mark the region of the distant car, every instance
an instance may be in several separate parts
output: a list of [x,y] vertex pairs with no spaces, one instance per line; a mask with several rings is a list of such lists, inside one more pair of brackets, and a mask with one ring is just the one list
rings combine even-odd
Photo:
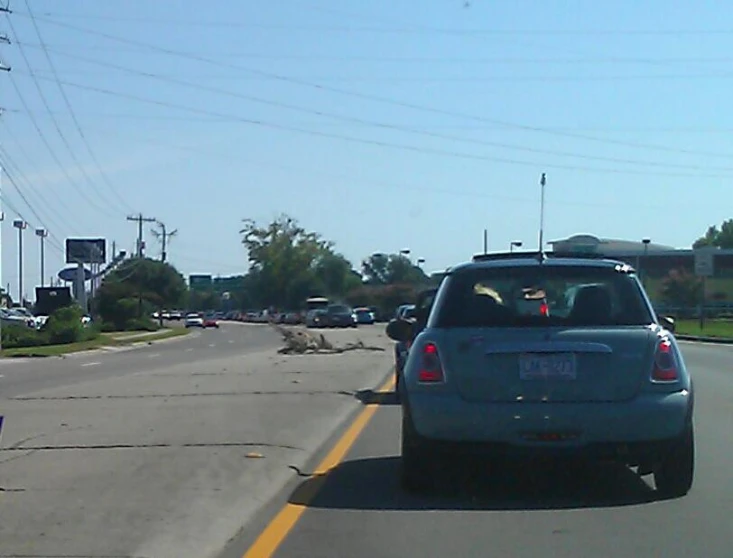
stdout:
[[325,322],[326,327],[357,327],[357,318],[353,310],[348,306],[341,304],[332,304],[327,307],[323,317]]
[[375,316],[373,312],[367,308],[358,308],[354,310],[356,318],[358,324],[369,325],[374,324],[376,320]]
[[[402,413],[401,454],[401,482],[409,490],[429,488],[437,476],[436,460],[447,448],[453,461],[464,452],[478,452],[488,457],[546,455],[614,461],[638,469],[638,475],[653,474],[657,492],[668,497],[682,497],[693,487],[695,452],[693,419],[694,401],[693,383],[673,333],[674,321],[656,315],[634,269],[619,261],[586,258],[489,255],[450,269],[443,279],[424,328],[412,341],[399,390]],[[404,342],[412,338],[414,322],[394,319],[386,330],[391,339]],[[528,292],[531,300],[551,300],[551,311],[544,310],[543,303],[526,303]]]
[[[395,362],[396,386],[399,386],[400,378],[404,364],[407,358],[410,343],[410,339],[405,341],[397,341],[394,348],[395,352]],[[398,307],[395,313],[395,319],[408,319],[413,317],[415,306],[414,304],[406,304]]]
[[204,328],[204,319],[197,313],[190,313],[186,315],[184,322],[184,326],[187,328],[195,327],[199,327]]
[[326,311],[323,309],[314,309],[306,312],[305,323],[306,327],[312,328],[325,327],[326,323],[324,318]]
[[202,326],[204,329],[209,328],[214,328],[218,329],[219,328],[219,324],[216,318],[216,314],[212,316],[207,316],[203,318],[203,321]]

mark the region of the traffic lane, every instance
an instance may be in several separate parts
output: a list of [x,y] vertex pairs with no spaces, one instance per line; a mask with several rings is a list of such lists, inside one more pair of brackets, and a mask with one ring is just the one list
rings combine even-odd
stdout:
[[310,457],[361,404],[354,398],[384,381],[391,358],[387,351],[349,351],[342,354],[287,356],[270,349],[217,360],[207,373],[196,363],[183,363],[139,376],[125,375],[41,391],[0,403],[8,419],[0,453],[0,487],[4,488],[0,529],[0,555],[65,556],[214,556],[295,475],[293,466],[303,471]]
[[205,369],[209,361],[260,351],[270,350],[280,345],[280,337],[272,328],[259,326],[247,326],[243,324],[223,324],[219,330],[194,331],[184,337],[153,342],[132,348],[128,347],[118,351],[101,350],[67,355],[62,358],[42,358],[13,365],[9,363],[0,368],[0,393],[4,397],[13,397],[39,390],[134,373],[148,373],[180,363],[198,363]]
[[287,525],[271,527],[283,541],[273,555],[282,558],[300,556],[338,557],[409,556],[462,556],[571,557],[628,555],[684,557],[689,556],[728,557],[733,554],[729,515],[733,494],[733,423],[730,402],[733,398],[733,375],[723,376],[706,364],[727,353],[716,347],[687,350],[688,365],[695,371],[697,393],[696,418],[697,469],[694,487],[684,499],[658,500],[650,477],[641,478],[627,468],[609,465],[585,466],[520,461],[492,467],[485,463],[462,464],[458,458],[447,463],[437,490],[418,496],[405,493],[398,485],[400,410],[391,400],[382,405],[352,448],[345,461],[325,477],[310,478],[299,485],[289,498],[290,509],[306,508],[288,535]]

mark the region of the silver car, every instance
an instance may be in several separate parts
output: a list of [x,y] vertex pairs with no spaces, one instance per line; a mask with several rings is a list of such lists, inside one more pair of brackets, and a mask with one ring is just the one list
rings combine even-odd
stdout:
[[[433,466],[444,450],[489,455],[549,455],[611,460],[638,467],[639,475],[653,474],[658,492],[675,497],[685,495],[692,486],[694,469],[693,384],[673,334],[674,320],[657,317],[633,268],[617,261],[580,258],[488,257],[450,269],[438,292],[425,328],[413,342],[405,366],[399,394],[402,407],[402,483],[409,490],[428,488],[435,478]],[[388,335],[397,342],[409,338],[410,320],[393,320],[387,327]],[[529,295],[540,304],[526,303]]]

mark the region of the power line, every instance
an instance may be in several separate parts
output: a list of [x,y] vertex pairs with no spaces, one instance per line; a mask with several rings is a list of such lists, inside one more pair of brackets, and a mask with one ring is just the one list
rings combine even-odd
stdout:
[[84,199],[94,207],[97,207],[92,200],[88,197],[86,193],[71,177],[47,138],[40,127],[37,121],[32,114],[25,98],[11,74],[10,79],[11,84],[24,107],[29,115],[34,128],[54,161],[61,170],[67,180],[78,193]]
[[678,163],[658,162],[580,154],[555,150],[541,149],[458,136],[453,136],[405,126],[345,116],[331,112],[304,107],[254,96],[216,87],[208,86],[171,77],[126,67],[85,57],[65,54],[72,59],[116,69],[128,73],[179,85],[193,89],[206,91],[276,107],[313,115],[331,118],[345,122],[354,123],[392,130],[459,142],[538,154],[578,158],[588,160],[644,166],[693,170],[710,170],[726,172],[733,172],[733,167],[703,167]]
[[61,81],[64,85],[149,104],[174,108],[198,114],[221,117],[261,127],[284,131],[295,132],[309,136],[333,139],[366,145],[391,148],[428,155],[437,155],[470,160],[494,162],[533,167],[543,166],[547,168],[608,174],[700,178],[726,178],[731,175],[720,174],[652,172],[613,168],[590,167],[577,165],[568,165],[545,162],[536,162],[523,160],[482,155],[382,141],[354,137],[345,135],[307,129],[248,118],[236,115],[151,99],[130,94],[117,92],[102,88],[79,84],[67,81]]
[[58,84],[59,90],[79,135],[105,184],[118,200],[126,207],[131,210],[131,208],[117,190],[108,178],[100,163],[90,145],[76,116],[75,112],[63,87],[59,79],[58,73],[43,38],[36,20],[30,6],[29,0],[25,0],[25,4],[27,8],[37,36],[48,63]]
[[[334,25],[292,25],[246,22],[239,22],[230,20],[208,21],[199,19],[193,20],[186,20],[167,18],[126,17],[89,14],[70,14],[54,12],[42,12],[44,17],[84,19],[98,21],[112,21],[125,23],[142,23],[160,25],[248,29],[277,30],[292,32],[307,32],[320,33],[324,32],[345,33],[359,32],[364,33],[401,34],[407,33],[422,34],[470,35],[483,36],[487,35],[504,36],[526,35],[531,36],[597,36],[601,35],[618,36],[630,36],[729,35],[733,34],[733,29],[728,28],[708,29],[619,29],[559,29],[555,30],[546,28],[530,29],[468,28],[419,26],[393,26],[389,27]],[[31,15],[21,12],[15,12],[20,15]]]
[[[466,119],[505,126],[548,135],[578,139],[612,145],[616,145],[672,153],[678,153],[698,155],[707,155],[700,152],[657,145],[647,144],[602,138],[581,134],[554,131],[535,126],[514,123],[500,119],[490,118],[426,106],[410,102],[325,85],[257,69],[229,63],[209,58],[192,53],[183,53],[172,49],[93,30],[48,19],[43,19],[50,24],[101,37],[122,43],[143,47],[147,49],[190,60],[195,60],[216,66],[244,71],[257,75],[267,76],[277,80],[314,89],[371,101],[455,118]],[[712,156],[721,156],[717,154]]]
[[168,232],[164,223],[158,221],[157,224],[160,229],[159,231],[155,229],[151,229],[151,233],[161,242],[161,261],[166,263],[167,259],[167,245],[171,238],[175,236],[179,231],[176,229],[172,231]]
[[[52,115],[51,119],[55,129],[68,151],[70,156],[79,170],[91,186],[91,189],[99,195],[99,191],[96,187],[77,157],[66,136],[61,129],[59,123]],[[52,111],[43,91],[22,46],[19,45],[19,51],[23,58],[33,82],[44,106],[51,116],[53,111]],[[77,187],[77,190],[88,203],[96,209],[110,216],[116,216],[114,213],[110,212],[104,204],[101,206],[97,204],[88,196],[84,190]],[[6,18],[13,34],[17,40],[18,35],[10,17],[6,12]],[[74,184],[65,168],[54,152],[53,156],[66,175],[68,180]],[[15,89],[19,96],[22,96],[14,80],[11,80]],[[108,202],[104,199],[104,203]]]
[[[55,225],[58,230],[69,227],[58,226],[60,222],[55,220],[59,213],[52,210],[48,211],[43,196],[38,193],[19,168],[3,147],[0,147],[0,164],[8,177],[11,177],[11,166],[18,180],[11,180],[11,184],[21,197],[30,211],[40,220],[42,219],[36,212],[33,205],[26,197],[19,182],[24,183],[28,191],[32,192],[37,204],[43,206],[46,214],[46,220],[51,224]],[[43,203],[38,204],[38,200],[43,200]],[[41,223],[47,228],[45,224]]]
[[127,221],[131,221],[136,223],[138,227],[137,248],[137,257],[140,258],[144,257],[145,245],[143,235],[143,227],[144,223],[153,223],[158,221],[154,218],[148,217],[144,217],[142,213],[137,214],[139,215],[132,215],[127,217]]
[[[524,204],[537,202],[534,197],[509,196],[488,191],[433,187],[426,184],[395,182],[377,178],[370,178],[363,181],[364,185],[370,187],[383,187],[395,191],[414,191],[422,194],[433,193],[454,196],[466,196],[474,200],[483,199]],[[244,163],[270,168],[295,174],[296,176],[313,175],[331,179],[343,184],[355,184],[360,182],[359,175],[341,174],[279,162],[258,160],[250,158],[245,155],[239,155],[238,160]],[[589,208],[610,208],[614,207],[628,209],[628,203],[611,200],[596,203],[558,198],[553,197],[547,205]],[[225,158],[229,156],[217,150],[207,150],[200,147],[183,146],[146,139],[141,141],[149,144],[201,155],[205,153],[210,156]],[[666,210],[666,204],[654,205],[635,202],[634,207],[641,209]],[[515,184],[506,185],[506,191],[515,191],[522,189]],[[709,203],[704,200],[700,200],[700,207],[709,207]]]
[[[548,65],[552,64],[573,65],[632,64],[660,66],[694,64],[726,64],[733,61],[733,57],[728,56],[714,57],[631,57],[606,56],[590,57],[523,57],[489,56],[468,57],[462,56],[446,57],[410,56],[342,55],[330,53],[326,54],[316,53],[303,54],[293,53],[272,53],[233,51],[229,52],[225,51],[207,52],[197,49],[195,53],[201,56],[214,56],[218,58],[238,58],[272,60],[285,60],[308,61],[357,62],[409,64],[423,63],[438,64],[524,64]],[[106,51],[139,53],[150,49],[141,46],[131,47],[95,45],[94,51]],[[86,45],[73,44],[46,44],[55,49],[89,50]],[[19,40],[19,44],[32,48],[42,48],[40,43]]]
[[[52,195],[54,199],[53,202],[54,207],[51,208],[51,212],[57,214],[62,213],[70,216],[73,212],[65,199],[53,188],[47,188],[43,195],[39,194],[39,198],[46,202],[48,197]],[[18,164],[6,149],[3,149],[4,157],[9,163],[15,167],[15,172],[19,177],[29,188],[35,192],[35,189],[31,181],[22,171]],[[34,164],[34,158],[30,156],[23,146],[23,143],[16,140],[15,145],[20,153],[30,164]],[[0,119],[0,123],[5,129],[5,134],[14,139],[12,132],[5,119]],[[74,225],[70,225],[64,219],[64,222],[70,230],[74,230]],[[58,209],[64,210],[60,213]]]

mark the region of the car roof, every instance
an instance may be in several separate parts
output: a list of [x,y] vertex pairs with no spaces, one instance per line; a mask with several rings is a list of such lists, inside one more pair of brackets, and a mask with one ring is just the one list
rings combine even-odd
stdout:
[[457,273],[479,269],[529,267],[578,267],[615,269],[626,273],[634,272],[634,268],[625,262],[596,256],[557,256],[541,257],[537,252],[513,254],[509,253],[491,254],[474,256],[473,261],[456,265],[448,270],[449,274]]

